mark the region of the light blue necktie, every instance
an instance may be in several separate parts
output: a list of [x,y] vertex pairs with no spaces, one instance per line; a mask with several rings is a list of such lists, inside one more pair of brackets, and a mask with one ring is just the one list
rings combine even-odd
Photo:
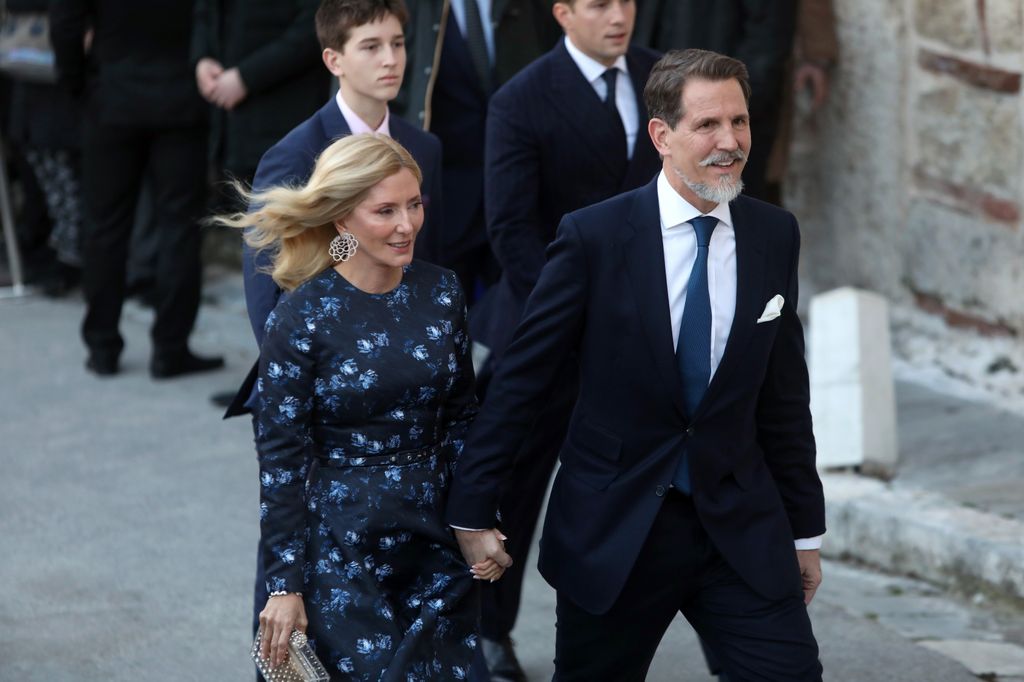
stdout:
[[[694,226],[697,244],[697,254],[687,285],[685,306],[680,326],[676,355],[682,383],[684,402],[688,417],[692,419],[709,383],[711,375],[711,332],[712,318],[708,284],[707,267],[710,240],[713,232],[718,223],[718,219],[710,216],[701,216],[688,221]],[[673,485],[686,494],[691,494],[691,483],[688,456],[685,448],[673,479]]]

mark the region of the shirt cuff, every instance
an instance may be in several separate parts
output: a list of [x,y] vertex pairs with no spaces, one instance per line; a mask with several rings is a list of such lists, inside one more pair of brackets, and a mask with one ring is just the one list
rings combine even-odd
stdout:
[[478,532],[483,531],[488,529],[465,528],[453,525],[450,525],[450,527],[456,530],[468,531],[473,532]]
[[821,550],[823,539],[823,534],[818,536],[809,538],[801,538],[795,540],[795,546],[796,550]]

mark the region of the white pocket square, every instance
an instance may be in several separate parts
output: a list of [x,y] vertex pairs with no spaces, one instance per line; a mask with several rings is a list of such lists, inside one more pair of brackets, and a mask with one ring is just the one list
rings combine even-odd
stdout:
[[781,315],[781,311],[785,301],[783,297],[777,294],[771,299],[767,303],[763,312],[756,322],[758,324],[770,321],[776,319]]

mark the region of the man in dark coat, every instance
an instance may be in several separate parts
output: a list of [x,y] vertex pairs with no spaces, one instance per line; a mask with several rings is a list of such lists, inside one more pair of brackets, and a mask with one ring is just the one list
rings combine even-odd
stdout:
[[329,75],[323,70],[315,35],[314,18],[319,0],[196,0],[191,50],[197,85],[203,97],[218,109],[213,118],[216,157],[229,174],[250,182],[263,154],[322,103],[330,88]]
[[634,42],[663,52],[672,49],[697,48],[715,51],[739,59],[748,69],[751,84],[750,113],[754,142],[743,176],[745,194],[762,199],[766,197],[766,178],[769,160],[780,121],[779,112],[783,104],[788,62],[792,53],[797,17],[796,0],[637,0],[638,12]]
[[447,517],[470,565],[490,557],[505,567],[510,561],[502,546],[507,485],[516,468],[541,468],[542,460],[525,458],[518,447],[542,415],[568,361],[580,369],[580,388],[567,437],[559,443],[561,466],[552,487],[540,547],[539,570],[557,591],[556,681],[605,682],[644,679],[659,642],[676,614],[681,612],[721,660],[729,679],[821,682],[822,667],[806,607],[821,581],[819,550],[825,528],[822,486],[816,470],[802,327],[797,314],[799,229],[791,213],[741,194],[741,172],[751,146],[747,102],[750,92],[743,63],[716,53],[690,50],[669,52],[651,72],[645,95],[651,117],[646,129],[663,159],[663,171],[645,186],[564,216],[523,316],[469,434],[449,494]]
[[448,189],[442,238],[443,264],[457,272],[471,303],[498,278],[498,268],[487,239],[484,215],[483,174],[485,124],[490,96],[514,74],[552,47],[561,34],[550,12],[550,0],[420,0],[410,5],[411,16],[406,28],[408,56],[404,86],[393,107],[396,113],[440,137],[444,151],[443,183]]
[[[219,368],[223,359],[196,357],[187,346],[200,301],[200,234],[197,222],[203,213],[206,194],[206,106],[195,90],[188,54],[192,12],[192,0],[157,0],[141,3],[106,0],[54,0],[50,9],[51,33],[60,81],[86,101],[82,161],[87,226],[83,241],[83,288],[88,306],[82,330],[89,353],[87,369],[104,376],[118,373],[123,340],[117,328],[124,299],[127,252],[141,181],[147,170],[153,184],[159,248],[155,287],[156,317],[152,330],[153,352],[149,370],[156,379]],[[86,35],[92,29],[91,51],[85,49]]]

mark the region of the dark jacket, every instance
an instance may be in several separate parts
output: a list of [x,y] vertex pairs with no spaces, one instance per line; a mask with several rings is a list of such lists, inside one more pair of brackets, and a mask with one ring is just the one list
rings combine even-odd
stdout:
[[[684,448],[689,456],[695,510],[712,543],[741,578],[761,595],[774,600],[798,592],[801,586],[793,540],[825,532],[822,486],[816,471],[802,328],[796,313],[799,232],[792,214],[742,195],[731,204],[736,240],[737,274],[736,314],[721,363],[692,418],[687,417],[672,336],[656,183],[570,214],[562,222],[522,321],[488,390],[488,396],[470,432],[449,495],[447,521],[462,528],[494,527],[501,487],[563,364],[571,357],[578,358],[581,387],[551,493],[540,547],[539,570],[557,591],[592,614],[605,613],[617,599],[661,507]],[[756,324],[766,303],[780,292],[786,299],[780,318]],[[520,458],[515,468],[532,465]]]
[[[407,65],[401,93],[392,104],[392,109],[409,121],[426,129],[432,129],[430,96],[440,63],[440,57],[450,12],[450,0],[417,0],[409,3],[410,19],[406,27]],[[495,85],[504,83],[538,56],[549,50],[562,32],[552,17],[550,0],[493,0],[492,20],[495,24]]]
[[[205,124],[207,107],[196,90],[193,71],[188,55],[192,13],[192,0],[151,0],[147,2],[124,2],[120,0],[53,0],[50,9],[50,27],[59,80],[75,93],[86,97],[90,111],[101,124],[149,127],[178,127]],[[91,27],[94,31],[91,51],[86,55],[83,43],[86,30]]]
[[544,265],[544,250],[553,239],[562,215],[647,183],[662,166],[644,126],[648,116],[641,96],[648,76],[659,55],[642,47],[631,47],[625,58],[637,99],[639,126],[633,157],[628,161],[621,125],[615,128],[591,84],[587,82],[561,40],[557,46],[514,77],[493,96],[488,117],[485,174],[485,205],[491,246],[503,270],[500,281],[477,306],[471,319],[472,337],[492,350],[497,360],[518,324],[524,305]]
[[224,167],[237,174],[252,174],[265,151],[318,108],[330,91],[330,75],[323,65],[314,25],[318,0],[196,0],[191,48],[192,65],[204,57],[213,57],[226,68],[237,67],[247,90],[247,97],[220,121],[220,146]]
[[638,10],[633,42],[664,52],[673,49],[698,48],[716,51],[743,61],[749,72],[752,93],[750,104],[752,142],[751,157],[744,171],[744,180],[750,194],[762,196],[767,163],[779,123],[778,113],[782,105],[788,61],[792,52],[796,23],[796,0],[638,0]]

